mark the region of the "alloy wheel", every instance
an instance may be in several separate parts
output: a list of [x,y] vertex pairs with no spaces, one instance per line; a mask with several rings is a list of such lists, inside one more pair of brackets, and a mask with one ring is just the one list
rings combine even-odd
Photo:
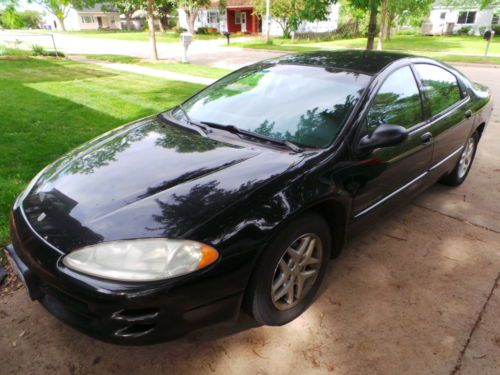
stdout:
[[324,255],[323,247],[320,238],[316,235],[312,233],[302,235],[298,238],[286,249],[277,266],[274,273],[271,289],[271,298],[274,306],[279,310],[287,310],[297,305],[307,294],[314,284],[319,274]]
[[461,155],[458,168],[458,176],[459,178],[463,178],[466,174],[472,162],[474,154],[475,146],[475,141],[473,137],[469,138],[465,147]]

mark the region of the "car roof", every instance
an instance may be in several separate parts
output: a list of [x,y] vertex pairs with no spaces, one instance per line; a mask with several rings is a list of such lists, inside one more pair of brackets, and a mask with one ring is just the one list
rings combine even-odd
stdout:
[[402,59],[416,56],[404,53],[380,51],[356,50],[337,50],[335,51],[315,51],[288,55],[269,60],[269,62],[280,64],[292,64],[301,65],[320,66],[342,70],[354,71],[371,75],[375,75],[382,71],[385,67],[394,62]]

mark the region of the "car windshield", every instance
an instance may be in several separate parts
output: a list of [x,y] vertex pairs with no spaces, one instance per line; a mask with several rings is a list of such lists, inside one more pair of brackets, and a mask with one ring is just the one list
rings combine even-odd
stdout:
[[[286,140],[305,147],[318,148],[326,147],[334,140],[350,112],[368,83],[370,77],[364,74],[315,66],[272,64],[258,64],[231,74],[187,100],[182,107],[191,121],[214,123],[222,125],[231,125],[237,128],[280,140]],[[184,118],[183,111],[177,110],[171,114],[178,119]]]

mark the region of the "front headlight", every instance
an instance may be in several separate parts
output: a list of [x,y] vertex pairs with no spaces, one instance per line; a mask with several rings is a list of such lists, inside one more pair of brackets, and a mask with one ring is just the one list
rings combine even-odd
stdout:
[[218,252],[212,247],[198,242],[186,240],[175,240],[156,238],[151,239],[112,241],[89,246],[72,252],[63,258],[63,264],[73,270],[83,273],[108,279],[124,281],[150,281],[167,279],[186,274],[203,268],[216,261],[219,256]]

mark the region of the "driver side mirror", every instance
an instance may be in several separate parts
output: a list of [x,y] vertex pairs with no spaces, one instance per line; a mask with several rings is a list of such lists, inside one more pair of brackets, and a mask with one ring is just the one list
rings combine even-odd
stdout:
[[365,135],[360,141],[358,145],[358,149],[363,152],[371,151],[377,148],[388,147],[397,145],[401,143],[407,139],[408,135],[406,128],[396,125],[383,124],[378,126],[371,135]]

